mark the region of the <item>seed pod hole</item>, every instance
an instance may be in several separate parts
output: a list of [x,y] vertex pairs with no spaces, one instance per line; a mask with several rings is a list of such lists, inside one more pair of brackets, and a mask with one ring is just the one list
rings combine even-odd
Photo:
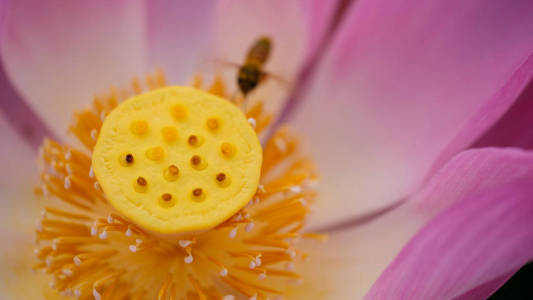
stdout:
[[175,165],[171,165],[164,169],[164,178],[168,181],[172,181],[170,182],[177,180],[179,176],[179,168]]
[[134,157],[132,153],[123,153],[119,156],[118,160],[121,165],[126,167],[131,166],[133,165],[135,161]]
[[226,173],[221,172],[217,174],[216,173],[215,180],[216,184],[221,187],[226,187],[230,185],[231,181],[229,177]]
[[159,205],[165,208],[169,208],[174,206],[176,204],[176,200],[174,196],[172,194],[168,193],[163,193],[159,199],[158,202]]
[[207,161],[198,155],[195,155],[191,157],[190,162],[192,168],[196,170],[202,170],[206,168],[207,166]]
[[201,201],[205,200],[206,195],[205,190],[204,192],[202,188],[196,188],[192,190],[191,195],[192,199],[197,202],[201,202]]
[[133,184],[135,191],[139,193],[145,193],[148,187],[148,183],[146,179],[144,177],[140,176],[135,180],[135,181]]

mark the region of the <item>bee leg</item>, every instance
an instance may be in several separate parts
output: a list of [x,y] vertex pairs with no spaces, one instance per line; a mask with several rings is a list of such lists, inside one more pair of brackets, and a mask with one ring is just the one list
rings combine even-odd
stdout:
[[231,95],[230,100],[232,102],[236,104],[237,104],[237,102],[238,98],[237,100],[238,92],[239,92],[237,88]]
[[259,83],[264,83],[268,78],[270,76],[269,73],[265,72],[261,72],[259,80]]

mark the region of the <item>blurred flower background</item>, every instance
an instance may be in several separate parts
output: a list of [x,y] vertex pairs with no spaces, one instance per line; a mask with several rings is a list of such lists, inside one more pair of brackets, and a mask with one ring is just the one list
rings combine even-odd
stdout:
[[[533,134],[531,130],[533,86],[533,2],[525,0],[409,1],[398,0],[266,1],[5,1],[0,2],[0,47],[3,72],[0,79],[0,124],[2,173],[1,177],[1,293],[5,299],[39,299],[44,289],[33,288],[31,268],[34,227],[40,207],[32,193],[40,173],[34,159],[45,134],[68,141],[66,130],[73,111],[87,106],[95,94],[114,86],[126,85],[133,76],[163,68],[170,84],[186,84],[195,72],[213,73],[212,59],[240,62],[248,45],[260,35],[269,35],[274,42],[273,57],[266,67],[272,73],[290,80],[289,89],[269,80],[252,95],[267,100],[267,108],[280,116],[275,125],[288,121],[302,136],[305,148],[316,161],[321,178],[318,201],[307,228],[329,233],[328,242],[309,248],[311,261],[302,268],[303,284],[292,288],[286,299],[485,299],[533,257]],[[235,82],[235,69],[221,69],[228,82]]]

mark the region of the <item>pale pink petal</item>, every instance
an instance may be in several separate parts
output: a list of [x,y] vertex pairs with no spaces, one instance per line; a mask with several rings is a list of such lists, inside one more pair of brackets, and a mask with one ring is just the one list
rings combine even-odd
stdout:
[[[30,190],[38,177],[38,171],[35,158],[37,154],[36,148],[31,147],[23,137],[17,133],[6,118],[4,113],[0,112],[0,139],[1,143],[0,150],[0,164],[1,168],[0,175],[0,190],[7,190],[13,188],[19,188],[24,187]],[[9,203],[17,203],[3,197],[0,200],[0,205],[7,205]],[[2,212],[6,212],[5,206]]]
[[0,176],[0,242],[0,266],[0,293],[2,299],[40,299],[42,290],[35,288],[28,289],[28,286],[35,287],[33,279],[36,274],[32,275],[31,268],[33,253],[34,229],[35,221],[38,217],[37,200],[33,194],[33,187],[37,184],[38,176],[38,171],[35,160],[37,154],[35,150],[21,135],[14,131],[11,125],[6,119],[4,114],[0,111],[0,166],[2,166]]
[[322,180],[320,190],[323,201],[317,203],[317,216],[314,220],[315,225],[341,222],[403,198],[416,189],[431,170],[435,170],[456,153],[470,144],[502,115],[528,83],[533,73],[533,17],[533,1],[400,1],[360,0],[351,6],[346,18],[322,63],[307,95],[289,104],[293,109],[296,104],[295,124],[305,136],[313,156],[317,158]]
[[162,1],[149,1],[147,7],[147,26],[146,31],[147,35],[148,59],[149,65],[162,68],[169,77],[169,82],[183,84],[195,73],[201,69],[210,55],[213,29],[213,23],[216,4],[215,0],[201,1],[175,0],[164,0]]
[[422,226],[426,219],[413,214],[412,207],[402,206],[368,224],[337,231],[329,232],[329,239],[323,243],[315,241],[302,241],[304,249],[309,253],[310,261],[299,266],[296,270],[304,275],[302,284],[294,287],[288,295],[291,299],[314,299],[327,300],[350,299],[362,299],[366,293],[378,277],[413,234]]
[[30,145],[35,149],[39,147],[45,137],[54,137],[47,125],[32,107],[25,101],[21,98],[19,94],[15,91],[4,70],[2,62],[0,60],[0,93],[1,97],[0,104],[0,112],[5,118],[4,122],[7,126],[9,122],[15,132]]
[[[447,255],[456,255],[451,250],[455,244],[469,243],[470,237],[467,232],[469,222],[475,223],[472,228],[476,226],[476,220],[491,220],[483,223],[497,233],[500,227],[509,230],[506,234],[512,235],[512,224],[511,216],[522,213],[518,206],[529,206],[533,211],[533,202],[523,198],[507,202],[494,201],[493,205],[485,205],[484,198],[475,197],[481,194],[491,195],[494,189],[509,189],[517,183],[533,179],[533,153],[514,149],[482,149],[467,151],[458,155],[444,166],[430,181],[428,185],[419,195],[386,214],[367,223],[350,229],[331,232],[329,240],[323,244],[306,245],[313,263],[302,265],[307,278],[301,287],[294,288],[295,295],[315,299],[361,299],[387,267],[415,234],[419,235],[432,230],[435,219],[455,227],[458,218],[447,218],[453,212],[465,218],[464,234],[460,231],[453,233],[441,248],[432,248],[430,244],[419,244],[429,248],[415,257],[409,257],[413,263],[405,267],[407,271],[429,270],[440,266],[424,259],[436,251],[445,259]],[[516,263],[512,268],[505,270],[483,270],[488,278],[470,281],[453,292],[453,296],[489,294],[521,266]],[[495,222],[495,213],[504,205],[509,205],[509,218],[500,216]],[[404,284],[415,284],[423,279],[410,277],[393,288],[400,288]],[[461,272],[468,264],[454,264],[450,262],[450,268]],[[493,240],[489,234],[486,240],[476,240],[480,247]],[[522,246],[515,241],[509,241],[509,251]],[[447,299],[451,297],[428,297],[420,299]],[[468,244],[472,251],[478,253],[475,244]],[[492,266],[498,267],[500,262],[495,257]],[[402,274],[395,274],[395,280],[401,280]],[[377,291],[387,290],[387,286],[381,286]],[[438,232],[443,238],[447,237],[446,232]],[[481,263],[484,258],[483,254],[478,254]],[[506,261],[501,261],[501,267],[506,267]],[[410,242],[418,241],[415,236]],[[440,273],[433,278],[445,275]],[[314,298],[308,295],[320,295]],[[470,207],[479,208],[474,211]],[[529,188],[529,198],[532,193]]]
[[473,147],[485,147],[492,146],[505,147],[509,146],[525,148],[529,149],[533,147],[533,130],[530,129],[533,123],[533,81],[528,86],[522,93],[518,99],[500,120],[478,140],[476,142]]
[[7,3],[2,31],[1,55],[7,72],[17,90],[51,125],[51,129],[61,134],[65,132],[73,110],[83,108],[91,101],[94,94],[108,90],[111,85],[123,85],[134,75],[143,74],[146,60],[144,25],[145,19],[144,2],[135,0],[131,1],[63,1],[59,0],[43,1],[15,0]]

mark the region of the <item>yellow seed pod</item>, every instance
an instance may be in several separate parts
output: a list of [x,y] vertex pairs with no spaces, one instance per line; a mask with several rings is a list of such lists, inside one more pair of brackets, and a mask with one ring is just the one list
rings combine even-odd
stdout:
[[[262,159],[262,148],[255,133],[240,110],[229,101],[197,89],[186,87],[166,87],[128,99],[114,109],[105,119],[94,150],[92,160],[94,173],[108,200],[115,208],[135,223],[151,231],[169,234],[208,229],[226,220],[247,204],[255,194],[259,182]],[[134,158],[134,163],[124,163],[127,154]],[[139,120],[143,120],[140,132],[131,128],[139,129]],[[177,132],[186,139],[176,139]]]

